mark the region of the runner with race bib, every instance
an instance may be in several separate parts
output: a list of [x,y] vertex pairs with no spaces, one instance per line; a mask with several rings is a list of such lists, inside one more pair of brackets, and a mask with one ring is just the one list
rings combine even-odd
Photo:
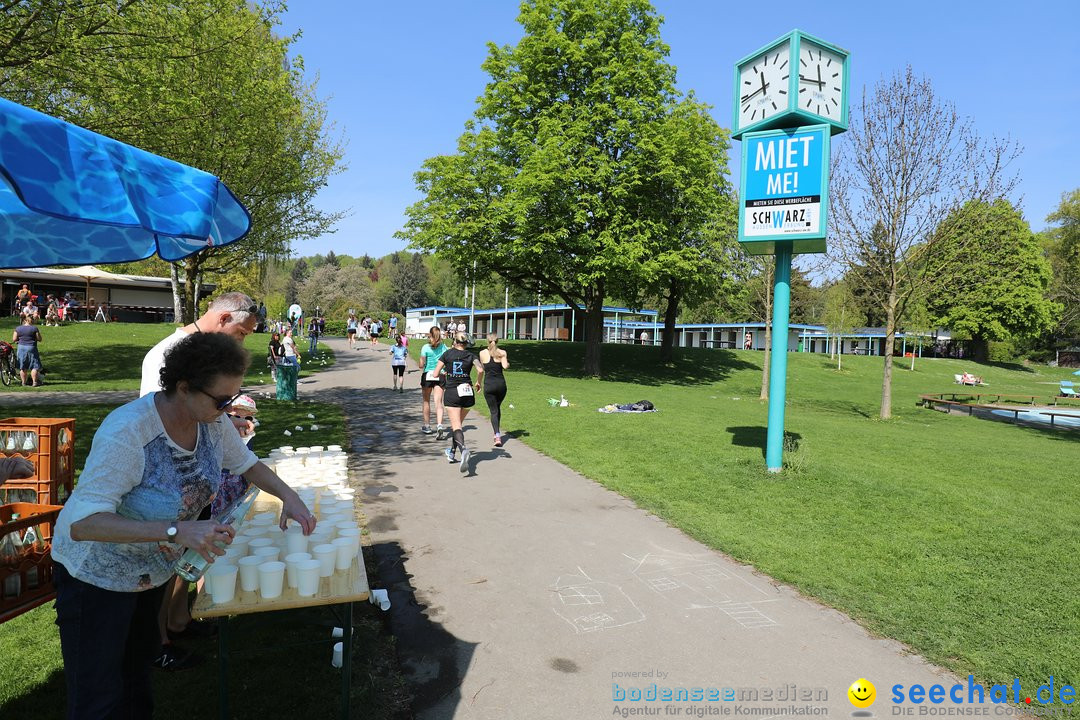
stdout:
[[[439,359],[435,369],[436,376],[445,370],[443,378],[444,392],[443,402],[451,423],[453,443],[444,452],[450,464],[456,462],[456,450],[460,447],[461,451],[459,469],[463,472],[467,472],[470,453],[464,444],[463,421],[470,409],[475,403],[475,392],[481,388],[480,379],[484,372],[484,368],[477,356],[465,349],[468,341],[466,333],[460,332],[455,335],[452,348],[443,353]],[[474,386],[471,376],[474,368],[478,371],[478,378]]]

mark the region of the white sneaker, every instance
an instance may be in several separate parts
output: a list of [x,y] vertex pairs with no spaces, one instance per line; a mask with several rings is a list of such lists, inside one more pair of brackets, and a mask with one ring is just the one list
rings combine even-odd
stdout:
[[470,449],[463,448],[461,452],[461,457],[459,466],[459,470],[464,473],[468,471],[468,461],[471,455]]
[[451,464],[455,463],[456,461],[454,454],[454,450],[455,449],[451,448],[444,449],[444,454],[447,458],[448,462]]

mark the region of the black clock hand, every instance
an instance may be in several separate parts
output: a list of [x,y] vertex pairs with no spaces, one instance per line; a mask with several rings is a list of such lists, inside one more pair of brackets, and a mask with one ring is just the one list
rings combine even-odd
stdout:
[[761,82],[761,86],[762,84],[761,90],[762,94],[764,94],[768,85],[765,81],[764,75],[763,73],[759,75]]
[[[817,71],[818,78],[817,82],[819,87],[819,90],[823,90],[824,82],[821,77],[821,67],[819,63],[816,67]],[[819,59],[820,61],[820,54]]]
[[749,100],[758,94],[763,92],[768,87],[769,83],[763,83],[763,87],[747,95],[741,97],[741,101],[745,102]]

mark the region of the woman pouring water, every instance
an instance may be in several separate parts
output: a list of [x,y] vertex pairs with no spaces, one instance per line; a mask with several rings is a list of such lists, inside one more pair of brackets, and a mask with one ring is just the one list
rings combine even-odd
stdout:
[[161,389],[113,410],[100,426],[76,488],[58,517],[52,552],[57,598],[55,602],[67,690],[68,718],[153,717],[150,664],[162,646],[157,619],[165,584],[173,577],[175,563],[185,547],[197,550],[207,561],[225,553],[218,543],[232,543],[233,527],[196,518],[218,490],[224,466],[282,501],[281,528],[291,517],[310,535],[316,520],[293,490],[254,456],[223,412],[237,399],[250,356],[234,339],[221,333],[196,333],[182,340],[167,352],[161,371]]

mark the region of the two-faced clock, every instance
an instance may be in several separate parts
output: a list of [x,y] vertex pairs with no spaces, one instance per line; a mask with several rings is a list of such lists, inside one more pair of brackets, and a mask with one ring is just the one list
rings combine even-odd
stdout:
[[735,69],[736,91],[732,137],[738,139],[746,132],[796,127],[824,123],[829,124],[832,135],[846,130],[848,121],[847,100],[849,57],[846,51],[800,31],[794,30],[739,61]]

